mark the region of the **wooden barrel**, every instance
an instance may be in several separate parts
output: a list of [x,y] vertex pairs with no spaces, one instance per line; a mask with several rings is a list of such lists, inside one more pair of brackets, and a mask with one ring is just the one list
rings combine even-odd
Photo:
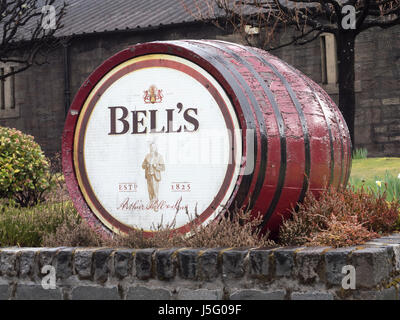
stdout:
[[[263,217],[261,228],[277,232],[283,217],[288,217],[290,208],[304,199],[307,189],[317,193],[330,185],[338,187],[347,183],[351,164],[351,142],[348,130],[341,113],[326,92],[302,73],[276,57],[262,50],[227,42],[211,40],[181,40],[139,44],[126,49],[107,60],[87,79],[75,97],[66,121],[63,138],[63,167],[68,188],[77,209],[92,225],[123,234],[135,229],[143,229],[150,237],[155,231],[150,225],[171,225],[179,232],[188,234],[193,226],[209,223],[225,210],[245,206]],[[185,163],[171,158],[177,152],[182,157],[196,156]],[[206,161],[195,161],[201,157]]]

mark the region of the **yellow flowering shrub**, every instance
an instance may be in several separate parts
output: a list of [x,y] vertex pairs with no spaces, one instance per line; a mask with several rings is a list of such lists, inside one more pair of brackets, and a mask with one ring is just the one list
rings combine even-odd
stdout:
[[39,145],[34,140],[32,136],[24,134],[18,130],[0,126],[0,197],[24,207],[35,205],[44,199],[45,192],[49,190],[52,185],[50,171],[50,164]]

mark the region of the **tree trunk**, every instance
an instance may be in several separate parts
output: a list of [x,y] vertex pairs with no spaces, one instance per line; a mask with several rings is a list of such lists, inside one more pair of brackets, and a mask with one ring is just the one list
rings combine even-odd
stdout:
[[346,31],[342,30],[336,34],[337,49],[338,67],[339,102],[339,108],[343,115],[349,129],[353,147],[354,147],[355,106],[355,63],[354,54],[355,34],[353,30]]

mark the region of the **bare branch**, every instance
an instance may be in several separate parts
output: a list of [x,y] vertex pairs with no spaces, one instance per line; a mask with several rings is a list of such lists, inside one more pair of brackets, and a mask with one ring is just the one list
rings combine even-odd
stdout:
[[358,33],[359,33],[373,27],[379,27],[383,29],[386,29],[396,25],[399,25],[400,23],[400,15],[397,15],[396,18],[391,19],[387,20],[377,20],[366,22],[359,28]]
[[[214,22],[219,28],[239,33],[246,42],[254,45],[256,40],[258,46],[274,48],[269,42],[273,43],[275,31],[282,28],[290,28],[294,34],[293,39],[286,45],[307,43],[317,38],[316,34],[324,32],[332,33],[337,36],[344,32],[351,32],[355,35],[371,27],[376,26],[384,28],[399,24],[400,8],[400,0],[279,0],[197,0],[198,12],[205,12],[208,7],[208,20]],[[341,9],[346,5],[352,5],[356,10],[356,30],[347,30],[342,28],[342,21],[344,17]],[[257,36],[246,34],[246,26],[256,27],[263,31]]]
[[[65,15],[67,4],[61,0],[45,0],[41,1],[35,0],[0,0],[0,61],[4,63],[15,63],[14,70],[5,74],[0,78],[3,79],[14,74],[24,71],[31,66],[35,64],[39,65],[44,62],[37,59],[39,56],[45,56],[46,51],[56,46],[59,40],[54,37],[56,31],[62,28],[61,21]],[[56,12],[54,28],[45,28],[43,22],[46,17],[42,12],[43,6],[54,6]]]
[[[304,45],[313,41],[319,37],[322,33],[322,31],[314,32],[317,30],[313,30],[313,29],[308,32],[299,36],[293,37],[291,41],[275,47],[271,47],[267,49],[270,51],[271,51],[275,50],[295,44],[296,45]],[[307,34],[311,34],[314,33],[314,34],[311,38],[307,39],[306,38]]]

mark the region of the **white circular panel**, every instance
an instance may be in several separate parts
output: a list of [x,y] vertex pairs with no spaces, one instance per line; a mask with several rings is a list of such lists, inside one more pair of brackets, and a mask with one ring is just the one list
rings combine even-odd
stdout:
[[[161,223],[165,226],[173,223],[176,229],[185,225],[196,215],[202,215],[207,209],[213,213],[207,216],[206,222],[215,217],[230,198],[239,174],[242,147],[238,121],[231,103],[224,90],[211,75],[201,68],[187,60],[173,56],[163,55],[151,55],[133,59],[111,71],[94,89],[87,101],[98,98],[83,129],[83,165],[88,184],[84,193],[85,198],[90,198],[89,193],[93,194],[102,208],[118,221],[126,226],[150,231]],[[126,72],[119,78],[116,73],[139,62],[149,60],[170,61],[187,67],[180,70],[163,63]],[[104,90],[104,85],[112,76],[117,78]],[[220,197],[216,207],[210,209],[218,193]],[[236,130],[229,130],[226,123],[231,123]],[[98,209],[92,208],[99,217],[103,220]],[[220,96],[220,103],[216,102],[215,96]],[[231,144],[235,141],[235,147]]]

